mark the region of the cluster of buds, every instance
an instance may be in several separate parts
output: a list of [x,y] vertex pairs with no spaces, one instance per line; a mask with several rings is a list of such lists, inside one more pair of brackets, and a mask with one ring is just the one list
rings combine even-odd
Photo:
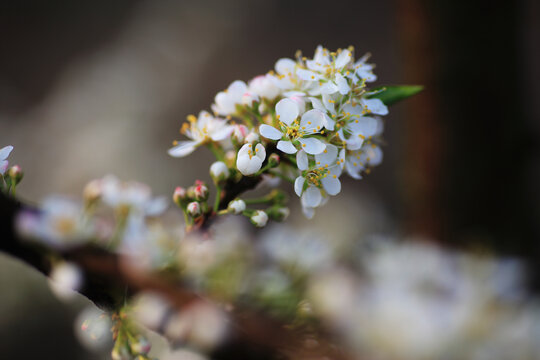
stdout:
[[193,221],[201,218],[204,214],[208,212],[208,206],[207,202],[209,197],[209,190],[205,183],[197,179],[194,184],[186,189],[182,187],[176,187],[176,188],[173,194],[173,200],[176,205],[181,208],[184,213],[187,225],[191,225]]
[[120,311],[119,313],[112,316],[114,323],[112,330],[115,344],[111,353],[112,360],[152,360],[148,355],[151,349],[151,343],[143,336],[137,332],[135,326],[130,321],[127,315],[124,311]]

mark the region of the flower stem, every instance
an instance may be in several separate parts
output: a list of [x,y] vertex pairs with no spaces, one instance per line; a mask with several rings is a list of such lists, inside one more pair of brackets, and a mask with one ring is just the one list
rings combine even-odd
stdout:
[[222,190],[221,186],[217,186],[217,190],[215,199],[214,204],[213,210],[216,214],[219,208],[221,197]]

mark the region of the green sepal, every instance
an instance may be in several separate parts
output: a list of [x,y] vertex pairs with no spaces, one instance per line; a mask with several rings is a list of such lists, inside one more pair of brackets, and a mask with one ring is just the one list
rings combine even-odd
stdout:
[[423,90],[423,86],[419,85],[398,85],[394,86],[382,86],[374,89],[369,92],[373,94],[368,94],[366,98],[377,98],[381,100],[385,105],[389,106],[417,94],[418,93]]

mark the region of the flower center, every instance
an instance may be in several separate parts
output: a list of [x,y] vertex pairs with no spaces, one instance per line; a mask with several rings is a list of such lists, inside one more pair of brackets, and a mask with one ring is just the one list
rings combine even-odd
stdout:
[[319,167],[321,168],[310,170],[309,172],[306,176],[306,181],[307,179],[308,183],[318,187],[321,185],[320,180],[326,177],[329,173],[328,168],[324,167]]

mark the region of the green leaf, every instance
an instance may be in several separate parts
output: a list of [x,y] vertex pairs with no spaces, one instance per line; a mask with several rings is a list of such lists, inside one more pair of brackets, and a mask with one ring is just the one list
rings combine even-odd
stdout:
[[371,92],[376,92],[373,94],[368,96],[368,98],[377,98],[381,100],[384,104],[388,106],[410,97],[418,93],[423,90],[423,86],[417,85],[398,85],[396,86],[384,86],[373,89]]

